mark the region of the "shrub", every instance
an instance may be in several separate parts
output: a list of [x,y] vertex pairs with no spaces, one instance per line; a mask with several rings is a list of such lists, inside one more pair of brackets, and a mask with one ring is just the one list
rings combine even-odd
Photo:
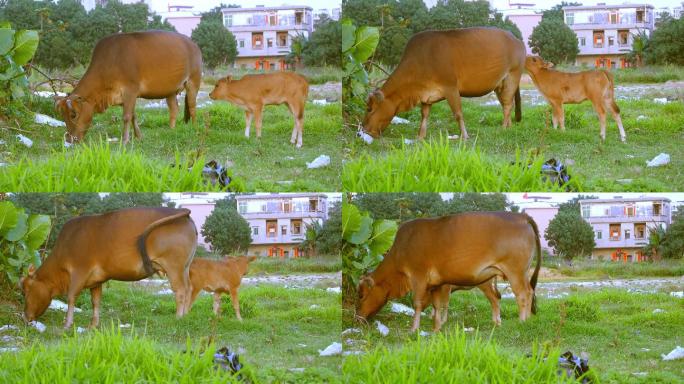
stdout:
[[251,242],[251,230],[246,220],[234,209],[223,207],[216,207],[207,218],[200,232],[211,245],[212,249],[224,255],[230,254],[234,252],[246,252]]

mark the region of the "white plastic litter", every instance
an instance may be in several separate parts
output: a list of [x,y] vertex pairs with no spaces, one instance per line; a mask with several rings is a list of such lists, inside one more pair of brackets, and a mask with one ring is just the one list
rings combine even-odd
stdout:
[[107,140],[107,142],[118,142],[119,140],[119,138],[117,137],[108,137]]
[[337,355],[342,353],[342,344],[337,342],[333,342],[332,344],[327,347],[323,350],[318,350],[320,356],[330,356]]
[[343,354],[344,356],[355,355],[359,355],[364,353],[362,351],[354,350],[352,351],[344,351]]
[[307,345],[303,343],[298,343],[298,346],[303,348],[306,347],[307,347]]
[[27,147],[32,147],[33,143],[33,141],[27,137],[21,134],[17,134],[16,136],[22,144],[23,144]]
[[396,303],[392,302],[391,305],[391,311],[396,313],[400,313],[412,316],[415,314],[415,310],[405,305],[400,303]]
[[19,348],[17,347],[4,347],[0,348],[0,353],[9,352],[14,352],[19,350]]
[[157,292],[158,296],[159,295],[174,294],[173,290],[166,288],[168,289],[164,289]]
[[87,329],[86,328],[78,327],[77,326],[76,332],[80,334],[81,333],[83,333],[87,331]]
[[361,333],[362,331],[358,328],[347,328],[349,329],[345,329],[341,334],[343,336],[352,333]]
[[75,144],[71,143],[65,141],[64,143],[64,147],[67,148],[69,148],[73,146]]
[[449,140],[455,140],[459,139],[459,135],[457,134],[453,134],[455,135],[449,135],[447,136]]
[[357,135],[367,144],[372,144],[373,140],[374,141],[373,137],[366,133],[362,131],[359,131]]
[[419,333],[421,337],[426,337],[431,335],[431,333],[426,331],[420,331]]
[[311,102],[315,105],[324,105],[328,104],[327,100],[325,99],[316,99]]
[[472,327],[467,327],[462,330],[465,332],[474,332],[475,329]]
[[46,115],[38,113],[36,113],[35,116],[34,121],[39,124],[43,124],[52,126],[53,127],[63,127],[67,125],[63,122]]
[[640,121],[648,119],[649,118],[643,115],[639,115],[636,119],[638,121]]
[[67,96],[67,94],[62,92],[56,92],[56,93],[52,91],[36,91],[35,90],[34,95],[47,98],[55,96]]
[[661,104],[665,104],[668,103],[668,99],[666,98],[655,98],[654,97],[653,102]]
[[[49,305],[49,309],[58,310],[60,310],[66,312],[68,309],[68,305],[65,303],[59,300],[53,299]],[[81,312],[83,311],[79,308],[75,307],[74,312]]]
[[120,323],[119,328],[131,328],[131,324],[127,323],[123,324],[121,324]]
[[665,165],[669,163],[670,161],[670,155],[665,153],[661,153],[655,157],[651,160],[647,162],[647,166],[650,167],[655,167]]
[[3,140],[0,140],[0,145],[3,145],[7,143]]
[[17,326],[13,325],[2,325],[4,326],[0,327],[0,332],[3,332],[9,330],[18,330],[19,328]]
[[654,314],[658,313],[662,313],[666,312],[662,309],[659,308],[655,309],[651,312]]
[[326,155],[321,155],[314,159],[311,163],[307,162],[307,167],[308,169],[312,169],[324,167],[329,165],[330,163],[330,157]]
[[320,308],[320,306],[316,304],[312,304],[309,308],[310,309],[316,309]]
[[328,292],[337,293],[341,293],[341,287],[328,287],[330,288],[326,288],[327,293]]
[[28,324],[34,327],[41,333],[43,333],[46,329],[47,327],[42,323],[38,321],[33,321]]
[[684,348],[678,346],[668,354],[667,355],[661,354],[662,359],[666,361],[669,360],[673,360],[680,359],[684,358]]
[[405,143],[403,144],[410,145],[414,144],[414,140],[409,139],[405,138],[403,142]]
[[383,324],[379,321],[376,320],[375,322],[378,330],[383,336],[387,336],[389,333],[389,328]]
[[23,340],[23,337],[19,336],[15,336],[5,335],[1,337],[0,336],[0,341],[7,343],[19,342]]
[[288,371],[297,373],[301,373],[304,372],[305,368],[291,368],[289,369],[288,370]]
[[684,298],[684,291],[679,291],[677,292],[670,292],[670,295],[674,297],[683,298]]
[[396,116],[391,120],[391,124],[409,124],[410,122],[409,120],[401,118],[401,117]]

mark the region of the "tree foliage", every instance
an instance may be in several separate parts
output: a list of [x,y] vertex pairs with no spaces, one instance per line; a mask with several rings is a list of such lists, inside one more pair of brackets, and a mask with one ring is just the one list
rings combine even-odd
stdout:
[[577,257],[590,256],[595,245],[593,228],[580,216],[579,212],[574,212],[567,209],[559,212],[549,223],[549,225],[545,232],[544,236],[550,246],[553,247],[555,253],[560,256],[569,261]]
[[682,259],[684,256],[684,211],[679,210],[673,217],[670,226],[665,230],[664,234],[661,234],[662,237],[659,244],[658,251],[662,258],[671,259]]
[[315,246],[318,254],[325,254],[330,255],[339,253],[341,251],[342,243],[342,217],[341,215],[342,203],[336,203],[330,206],[327,220],[323,223],[316,239]]
[[196,42],[202,51],[202,58],[205,65],[209,68],[214,68],[220,65],[233,63],[237,55],[237,42],[234,35],[224,27],[222,19],[217,20],[210,11],[209,16],[203,16],[199,24],[192,32],[192,40]]
[[567,26],[563,20],[553,17],[544,19],[534,28],[529,40],[529,45],[532,50],[532,52],[540,56],[545,60],[556,64],[573,62],[579,52],[577,36],[571,28]]
[[658,28],[654,30],[644,47],[644,55],[648,64],[665,64],[684,65],[684,18],[672,19],[663,22]]
[[211,249],[223,255],[228,255],[235,252],[246,252],[251,242],[251,230],[247,221],[240,215],[236,209],[215,206],[211,214],[207,218],[200,232],[211,245]]
[[0,21],[0,116],[4,116],[12,114],[16,114],[17,110],[24,105],[18,102],[27,96],[28,79],[23,67],[32,59],[36,51],[39,41],[38,32],[30,30],[16,30],[12,28],[9,22],[4,22]]
[[301,50],[301,54],[304,65],[311,66],[326,66],[341,67],[341,59],[340,48],[342,44],[342,35],[340,22],[331,19],[324,14],[317,22],[315,29],[308,40],[304,40]]
[[583,4],[576,2],[568,2],[564,1],[559,4],[554,5],[552,8],[543,11],[542,15],[542,19],[554,19],[558,20],[563,21],[563,12],[562,8],[566,6],[580,6]]

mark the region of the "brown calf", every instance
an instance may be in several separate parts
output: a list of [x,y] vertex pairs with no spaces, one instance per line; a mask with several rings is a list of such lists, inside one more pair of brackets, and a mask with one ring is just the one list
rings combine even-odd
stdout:
[[600,138],[605,141],[606,134],[606,110],[610,111],[618,126],[621,141],[625,143],[626,137],[620,116],[620,110],[614,99],[614,83],[612,74],[604,70],[592,70],[575,73],[566,73],[551,69],[554,65],[545,61],[539,56],[527,56],[525,67],[537,88],[552,106],[552,117],[554,129],[560,123],[561,130],[565,131],[563,104],[575,104],[590,100],[599,117],[600,125]]
[[221,298],[221,294],[229,292],[231,296],[231,301],[238,320],[242,321],[239,305],[238,292],[242,277],[247,273],[248,269],[249,263],[255,260],[256,256],[241,256],[237,257],[228,257],[222,260],[214,260],[203,258],[198,258],[194,259],[190,267],[190,279],[192,287],[192,292],[190,297],[189,306],[192,306],[199,292],[203,290],[214,293],[214,299],[213,310],[216,315],[219,314]]
[[287,104],[287,105],[295,120],[290,142],[298,147],[302,147],[302,141],[304,110],[308,92],[308,83],[305,77],[292,72],[277,72],[279,73],[256,74],[245,75],[240,80],[233,80],[230,75],[219,80],[210,94],[210,98],[214,100],[227,100],[245,110],[246,118],[245,136],[249,137],[250,128],[253,116],[256,121],[256,134],[257,138],[261,137],[262,113],[264,105],[272,105]]

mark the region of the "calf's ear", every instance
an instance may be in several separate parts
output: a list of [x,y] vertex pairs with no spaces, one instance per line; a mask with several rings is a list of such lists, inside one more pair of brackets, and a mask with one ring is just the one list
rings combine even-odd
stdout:
[[248,256],[248,262],[250,262],[255,261],[257,257],[255,256]]

